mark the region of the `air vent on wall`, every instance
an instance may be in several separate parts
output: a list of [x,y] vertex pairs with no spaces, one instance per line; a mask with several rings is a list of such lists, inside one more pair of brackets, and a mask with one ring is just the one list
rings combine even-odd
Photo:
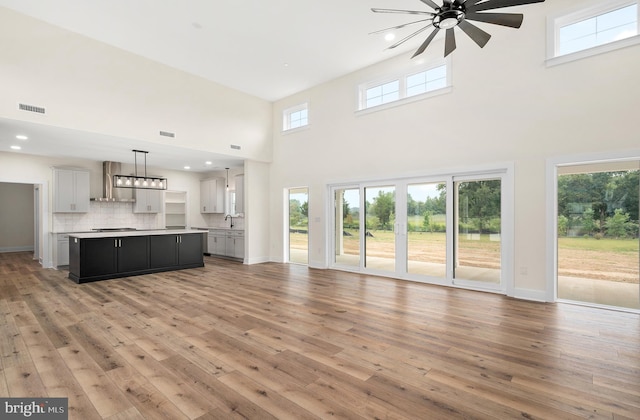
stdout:
[[241,146],[232,144],[230,145],[231,149],[240,150],[241,148]]
[[45,108],[26,104],[19,103],[18,106],[19,110],[27,111],[32,112],[43,114],[45,114]]
[[175,138],[175,133],[165,131],[161,131],[159,132],[160,136],[170,137],[171,138]]

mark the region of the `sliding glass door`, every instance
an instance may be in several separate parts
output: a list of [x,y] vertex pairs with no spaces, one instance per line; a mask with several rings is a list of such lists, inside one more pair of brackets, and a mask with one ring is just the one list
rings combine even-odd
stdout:
[[638,226],[639,216],[640,160],[565,165],[557,168],[557,298],[565,300],[607,306],[640,309],[640,248]]
[[357,187],[339,188],[334,189],[334,242],[333,263],[342,266],[359,268],[361,251],[360,248],[360,209],[361,205],[360,200],[360,189]]
[[447,182],[427,182],[408,184],[407,189],[406,221],[407,233],[407,270],[410,274],[446,278],[447,236]]
[[309,243],[308,210],[308,198],[309,196],[307,188],[296,188],[288,190],[289,215],[288,238],[289,250],[288,261],[293,263],[308,264]]
[[505,219],[504,184],[507,171],[473,176],[444,176],[439,178],[391,180],[383,183],[363,184],[332,188],[334,210],[333,267],[349,269],[420,281],[505,292],[505,266],[503,262],[505,251],[504,239]]
[[396,246],[396,240],[395,217],[396,211],[395,190],[395,186],[371,186],[364,188],[365,203],[364,216],[365,224],[364,241],[365,245],[364,262],[365,267],[378,271],[384,271],[395,272]]
[[454,279],[480,282],[488,284],[500,284],[501,274],[501,232],[502,228],[501,211],[501,180],[492,178],[486,179],[472,179],[457,180],[454,182],[455,200],[455,220]]

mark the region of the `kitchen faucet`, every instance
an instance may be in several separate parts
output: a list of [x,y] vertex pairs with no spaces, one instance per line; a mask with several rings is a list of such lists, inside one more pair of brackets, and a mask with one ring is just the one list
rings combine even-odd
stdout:
[[224,219],[225,221],[229,218],[231,219],[230,226],[230,228],[233,228],[234,227],[233,220],[233,216],[232,216],[229,214],[227,214]]

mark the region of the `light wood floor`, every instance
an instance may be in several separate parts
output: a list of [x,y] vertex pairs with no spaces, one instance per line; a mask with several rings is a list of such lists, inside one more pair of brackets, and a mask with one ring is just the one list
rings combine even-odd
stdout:
[[484,418],[489,419],[625,419],[640,418],[640,319],[639,315],[568,305],[525,302],[494,295],[327,270],[312,270],[302,266],[278,264],[245,265],[207,257],[204,268],[77,285],[65,277],[67,272],[41,269],[28,253],[0,254],[0,397],[69,397],[70,419],[226,419],[315,418],[422,419]]

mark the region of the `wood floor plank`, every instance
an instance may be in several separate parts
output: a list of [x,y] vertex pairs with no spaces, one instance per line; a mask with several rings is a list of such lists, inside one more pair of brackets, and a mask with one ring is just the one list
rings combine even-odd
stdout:
[[546,304],[516,300],[495,294],[442,287],[359,274],[274,263],[250,265],[206,257],[206,267],[83,284],[68,280],[66,271],[42,269],[29,253],[0,254],[0,395],[24,397],[69,397],[69,419],[261,419],[265,418],[432,419],[472,418],[477,419],[637,419],[640,411],[640,315],[565,304]]
[[[125,366],[109,371],[108,375],[114,383],[120,386],[121,391],[144,419],[180,420],[189,418],[170,401],[150,382],[129,366]],[[125,407],[124,410],[120,410],[110,415],[118,415],[131,409],[130,407]]]
[[262,418],[266,419],[275,418],[270,413],[259,406],[253,403],[242,395],[216,378],[208,374],[192,363],[178,355],[162,362],[163,365],[171,368],[172,372],[178,376],[192,387],[198,390],[210,402],[216,406],[207,411],[210,413],[219,412],[224,412],[228,415],[238,416],[249,419],[254,418]]
[[102,417],[107,417],[120,412],[127,410],[131,407],[131,403],[126,399],[124,395],[110,379],[107,375],[87,352],[83,347],[72,343],[70,346],[59,348],[58,351],[63,359],[69,370],[84,392]]
[[135,366],[135,370],[142,376],[148,379],[160,393],[161,393],[189,418],[195,418],[204,414],[213,408],[210,402],[205,397],[198,393],[182,380],[163,364],[155,360],[140,348],[135,345],[128,345],[117,348],[117,351],[130,365]]
[[256,382],[247,376],[237,371],[221,376],[220,381],[246,398],[257,406],[262,408],[277,419],[304,420],[320,419],[320,417],[313,414],[279,394],[275,391]]

